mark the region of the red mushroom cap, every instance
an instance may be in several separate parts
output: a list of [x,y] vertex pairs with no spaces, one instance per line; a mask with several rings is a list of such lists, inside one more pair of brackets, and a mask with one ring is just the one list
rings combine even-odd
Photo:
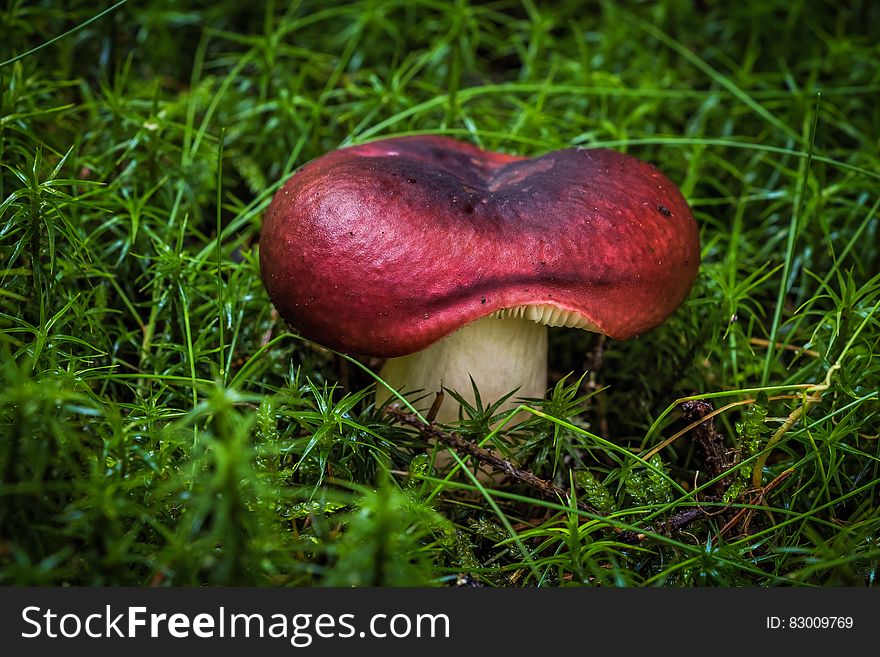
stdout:
[[438,135],[388,139],[334,151],[307,164],[279,190],[267,211],[259,243],[262,277],[277,311],[307,337],[344,352],[391,357],[417,352],[466,324],[504,309],[545,305],[617,340],[636,336],[664,321],[687,296],[698,270],[700,255],[699,233],[688,204],[674,184],[652,166],[633,157],[610,150],[564,149],[531,159],[484,151],[471,145]]

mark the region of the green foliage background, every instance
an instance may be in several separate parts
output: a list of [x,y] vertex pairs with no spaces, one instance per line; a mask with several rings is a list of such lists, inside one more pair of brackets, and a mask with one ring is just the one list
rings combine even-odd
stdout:
[[[328,2],[121,2],[99,17],[93,2],[8,1],[0,11],[0,489],[0,584],[171,585],[447,585],[462,577],[491,586],[875,585],[878,571],[880,264],[877,211],[880,204],[880,4],[873,2],[560,2],[431,0]],[[547,501],[512,481],[490,486],[461,467],[450,473],[431,468],[425,441],[371,408],[372,362],[348,360],[294,336],[272,313],[256,264],[260,220],[273,192],[298,166],[334,148],[375,138],[424,132],[448,134],[494,150],[532,154],[569,146],[619,148],[654,163],[682,187],[701,226],[704,262],[694,292],[669,323],[635,341],[602,343],[594,334],[560,329],[551,338],[552,389],[524,423],[492,433],[493,402],[472,410],[456,431],[493,444],[521,465],[588,500],[609,517],[579,512],[570,500]],[[676,401],[692,394],[714,402],[717,428],[746,456],[733,509],[754,509],[748,526],[725,532],[720,515],[668,533],[658,523],[698,503],[693,486],[703,465],[686,435],[646,462],[649,451],[683,428]],[[650,530],[638,545],[625,544],[611,528]],[[764,498],[751,488],[755,463],[763,486],[790,470]],[[795,420],[770,449],[766,446],[788,417]]]

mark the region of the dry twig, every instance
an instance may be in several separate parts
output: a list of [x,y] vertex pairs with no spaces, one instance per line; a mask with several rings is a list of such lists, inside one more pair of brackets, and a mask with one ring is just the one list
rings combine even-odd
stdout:
[[[455,434],[446,432],[431,424],[425,424],[416,415],[406,412],[396,405],[386,406],[384,411],[399,421],[418,429],[424,438],[432,438],[462,454],[470,456],[499,473],[507,475],[537,490],[546,498],[556,501],[560,499],[567,500],[571,497],[568,492],[526,470],[519,468],[491,451],[478,446],[474,443]],[[579,509],[597,515],[597,510],[593,507],[578,500],[576,504]]]
[[[425,423],[414,414],[405,411],[396,404],[384,407],[384,412],[401,422],[417,429],[424,438],[434,440],[464,455],[469,456],[498,473],[504,474],[540,492],[543,497],[554,501],[570,499],[570,493],[550,482],[540,478],[492,452],[454,433],[442,430],[431,422]],[[694,438],[701,450],[710,476],[714,478],[731,469],[737,462],[737,453],[725,447],[723,434],[716,430],[712,419],[716,413],[709,402],[696,401],[684,406],[685,420],[690,422],[694,431]],[[622,530],[609,521],[610,526],[621,542],[632,544],[639,543],[655,533],[671,533],[682,530],[694,522],[709,517],[730,512],[730,504],[719,507],[691,507],[678,512],[666,519],[646,528],[641,532]],[[745,519],[746,527],[751,517],[744,508],[727,522],[718,535],[724,534]],[[726,477],[714,485],[711,500],[720,500],[730,485],[730,478]],[[786,471],[764,489],[756,489],[758,503],[792,471]],[[575,505],[580,510],[602,517],[593,506],[578,500]]]

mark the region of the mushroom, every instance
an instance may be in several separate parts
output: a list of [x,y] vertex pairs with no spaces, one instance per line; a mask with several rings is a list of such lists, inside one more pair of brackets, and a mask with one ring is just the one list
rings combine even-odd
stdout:
[[[306,337],[342,352],[388,358],[379,376],[404,394],[424,390],[426,407],[432,393],[446,387],[470,398],[472,377],[484,400],[494,400],[518,388],[518,397],[543,397],[547,382],[547,326],[577,327],[623,340],[637,336],[663,322],[685,299],[696,277],[700,254],[699,233],[687,203],[675,185],[654,167],[631,156],[607,149],[563,149],[532,159],[481,150],[472,145],[439,135],[387,139],[334,151],[305,165],[277,192],[266,214],[260,241],[260,266],[265,285],[277,311]],[[438,421],[458,418],[457,403],[442,406]],[[390,391],[379,389],[376,402],[384,401]]]

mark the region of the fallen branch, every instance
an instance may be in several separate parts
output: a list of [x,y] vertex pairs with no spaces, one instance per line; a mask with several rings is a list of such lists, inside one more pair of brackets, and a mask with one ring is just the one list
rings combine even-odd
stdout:
[[694,522],[727,511],[730,506],[726,506],[710,511],[703,507],[693,507],[679,511],[655,526],[648,526],[643,532],[629,531],[619,532],[618,539],[625,543],[634,544],[647,539],[649,533],[663,533],[670,534],[683,529]]
[[[454,433],[444,431],[432,423],[425,423],[414,414],[405,411],[395,404],[383,408],[384,412],[397,420],[418,430],[422,437],[434,440],[464,455],[469,456],[498,473],[504,474],[540,492],[542,496],[553,501],[571,499],[570,493],[552,483],[516,466],[508,460]],[[712,417],[716,414],[708,402],[699,402],[694,406],[682,410],[693,420],[695,433],[694,438],[703,451],[709,474],[714,478],[736,465],[736,453],[724,447],[724,436],[714,428]],[[648,538],[650,534],[670,533],[682,530],[694,522],[709,517],[724,514],[731,510],[731,505],[716,507],[692,507],[676,512],[668,518],[640,531],[622,530],[590,505],[578,500],[576,504],[578,509],[607,520],[620,541],[629,544],[636,544]],[[720,499],[729,486],[729,482],[726,478],[714,485],[712,499]],[[780,477],[758,493],[761,501],[784,477]],[[743,518],[739,513],[732,521],[728,522],[721,531],[720,536]]]
[[[470,456],[499,473],[507,475],[539,491],[544,497],[555,501],[559,499],[570,500],[570,494],[556,485],[514,465],[509,461],[482,447],[453,433],[445,432],[434,425],[422,422],[416,415],[406,412],[396,405],[384,407],[384,412],[401,422],[417,429],[424,438],[432,438],[460,453]],[[576,506],[580,510],[599,515],[596,509],[585,502],[577,501]]]

